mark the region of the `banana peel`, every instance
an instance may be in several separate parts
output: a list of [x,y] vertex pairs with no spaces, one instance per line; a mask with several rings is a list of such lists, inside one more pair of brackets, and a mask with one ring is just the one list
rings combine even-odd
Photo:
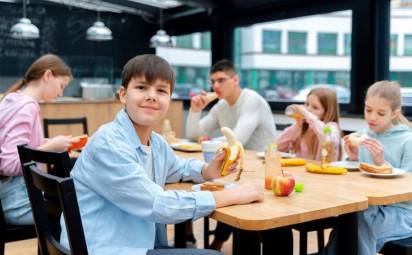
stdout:
[[345,174],[347,173],[347,169],[345,168],[328,166],[324,168],[323,168],[320,166],[314,164],[308,163],[306,163],[306,169],[308,172],[322,174],[337,174],[335,175],[341,174]]
[[281,158],[280,161],[282,167],[297,166],[304,166],[306,164],[306,160],[301,158],[297,158],[285,159]]
[[225,152],[225,157],[221,166],[221,175],[224,176],[228,175],[229,173],[228,171],[231,164],[233,164],[238,158],[239,156],[239,168],[235,181],[239,181],[240,180],[240,176],[244,168],[244,150],[243,145],[239,142],[237,140],[236,136],[233,131],[229,128],[225,127],[221,127],[221,131],[226,138],[228,144],[224,144],[219,150],[224,150]]

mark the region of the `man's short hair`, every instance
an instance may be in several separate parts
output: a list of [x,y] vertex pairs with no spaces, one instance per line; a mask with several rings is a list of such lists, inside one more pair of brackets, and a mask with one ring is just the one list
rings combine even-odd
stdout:
[[170,84],[170,90],[172,94],[175,82],[175,75],[172,68],[168,62],[164,59],[160,57],[153,54],[145,54],[143,55],[139,55],[133,58],[126,63],[123,69],[122,74],[122,86],[126,88],[132,79],[136,77],[144,77],[148,83],[152,83],[159,79],[166,82]]
[[231,61],[227,59],[222,59],[214,64],[211,69],[210,71],[210,75],[211,74],[218,72],[223,72],[230,75],[235,75],[236,73],[236,69],[232,61]]

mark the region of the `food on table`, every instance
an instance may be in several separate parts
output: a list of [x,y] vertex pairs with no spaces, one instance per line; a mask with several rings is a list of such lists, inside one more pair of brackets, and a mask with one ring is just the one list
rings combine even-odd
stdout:
[[390,165],[384,164],[379,166],[361,162],[359,168],[363,171],[372,173],[387,174],[391,174],[393,170],[393,169]]
[[83,148],[86,144],[88,140],[88,135],[82,135],[80,136],[75,137],[71,138],[74,140],[78,140],[78,141],[71,144],[71,145],[68,149],[68,151],[79,149]]
[[240,180],[240,176],[243,170],[244,151],[243,147],[241,143],[237,141],[237,139],[234,133],[231,129],[226,127],[221,127],[221,131],[226,138],[228,144],[224,144],[219,150],[224,150],[225,152],[225,157],[221,167],[221,175],[224,176],[228,175],[229,173],[228,171],[231,164],[236,161],[239,156],[239,170],[237,176],[235,180],[236,181]]
[[280,161],[282,167],[293,166],[302,166],[306,164],[306,160],[301,158],[281,158]]
[[200,187],[200,190],[204,191],[208,190],[206,191],[219,191],[224,189],[224,184],[220,183],[212,182],[207,182],[203,183]]
[[304,184],[302,183],[295,183],[295,192],[303,192],[304,186]]
[[280,175],[276,176],[275,175],[272,179],[271,187],[272,185],[272,192],[277,196],[287,196],[294,190],[295,184],[295,180],[292,174],[291,174],[282,170]]
[[309,163],[306,163],[306,169],[307,171],[312,173],[327,174],[345,174],[347,173],[347,169],[346,168],[338,167],[327,166],[322,168],[321,166]]
[[184,143],[177,145],[176,148],[184,150],[193,151],[201,151],[201,145],[196,143]]

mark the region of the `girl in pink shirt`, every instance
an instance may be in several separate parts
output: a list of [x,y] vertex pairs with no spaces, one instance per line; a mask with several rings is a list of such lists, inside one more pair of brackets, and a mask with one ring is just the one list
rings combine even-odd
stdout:
[[17,150],[17,145],[22,144],[27,144],[31,147],[51,151],[64,151],[74,142],[70,136],[59,136],[46,140],[43,138],[39,112],[39,101],[50,101],[57,97],[62,95],[64,89],[68,84],[72,77],[70,69],[61,59],[54,55],[44,55],[35,61],[27,71],[24,77],[10,88],[0,102],[0,198],[2,202],[5,218],[7,223],[18,225],[23,224],[33,224],[32,214],[21,168],[19,156]]
[[332,89],[326,88],[316,88],[311,90],[307,97],[305,105],[290,105],[296,114],[303,116],[296,119],[296,123],[284,130],[278,137],[278,151],[288,152],[291,150],[295,151],[297,156],[308,159],[321,160],[321,146],[325,136],[324,137],[323,129],[325,126],[329,126],[331,130],[331,139],[334,146],[334,159],[338,161],[341,157],[341,148],[340,144],[341,132],[339,126],[339,107],[335,93]]

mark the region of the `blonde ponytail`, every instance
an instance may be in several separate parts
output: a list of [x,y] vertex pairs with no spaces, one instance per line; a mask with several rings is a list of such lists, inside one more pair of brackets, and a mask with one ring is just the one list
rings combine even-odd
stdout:
[[406,125],[410,128],[412,129],[412,124],[401,112],[398,117],[394,120],[394,124],[402,124]]

